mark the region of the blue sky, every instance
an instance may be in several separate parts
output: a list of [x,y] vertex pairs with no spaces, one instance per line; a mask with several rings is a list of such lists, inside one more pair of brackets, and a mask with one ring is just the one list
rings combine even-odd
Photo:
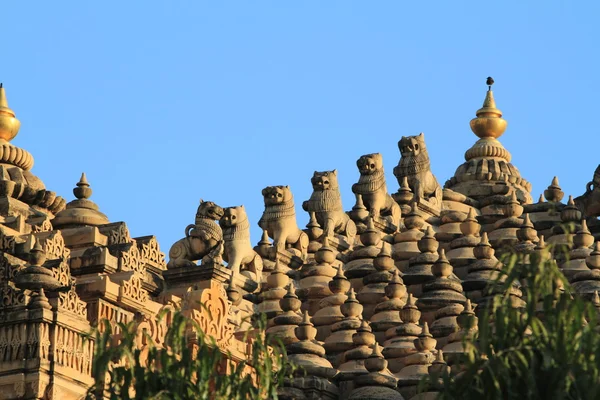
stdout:
[[382,152],[390,191],[398,189],[391,171],[400,158],[396,143],[402,135],[425,133],[435,175],[442,184],[450,178],[475,140],[468,123],[485,98],[485,77],[494,76],[496,101],[509,125],[501,140],[524,177],[532,182],[534,200],[557,174],[566,193],[581,194],[599,162],[597,121],[600,85],[597,17],[600,7],[597,2],[545,1],[472,2],[336,1],[181,1],[25,2],[15,1],[2,4],[2,56],[0,80],[23,127],[14,142],[35,156],[34,171],[50,189],[72,201],[72,188],[84,170],[95,192],[92,198],[112,221],[126,220],[133,236],[156,234],[165,253],[192,220],[200,197],[225,206],[245,204],[253,227],[253,242],[260,240],[257,223],[263,209],[261,189],[268,185],[290,184],[295,196],[301,226],[308,220],[299,203],[310,196],[312,171],[338,168],[345,209],[350,209],[354,200],[350,187],[358,177],[355,161],[361,154]]

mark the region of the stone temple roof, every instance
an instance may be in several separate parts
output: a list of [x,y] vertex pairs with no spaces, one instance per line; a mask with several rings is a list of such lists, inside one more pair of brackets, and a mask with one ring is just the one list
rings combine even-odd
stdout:
[[[94,342],[82,340],[86,333],[106,319],[111,324],[134,322],[140,333],[139,347],[145,346],[142,331],[161,344],[173,310],[181,310],[215,339],[215,346],[235,362],[248,358],[248,346],[242,335],[253,328],[249,317],[262,312],[268,319],[267,333],[281,338],[294,362],[304,368],[287,381],[281,391],[282,399],[412,399],[422,378],[433,372],[459,370],[455,362],[464,350],[463,338],[471,338],[477,328],[472,323],[500,289],[488,286],[501,269],[503,253],[543,254],[548,244],[559,246],[569,254],[556,261],[579,295],[599,304],[600,270],[600,165],[580,197],[565,197],[556,176],[541,197],[534,203],[530,185],[511,162],[511,155],[499,141],[507,126],[490,90],[494,81],[490,77],[483,105],[469,124],[478,139],[465,153],[465,161],[442,187],[431,171],[424,134],[399,139],[400,158],[394,173],[399,189],[390,195],[380,154],[365,154],[357,160],[359,180],[352,188],[357,200],[351,210],[343,210],[336,171],[316,171],[311,180],[314,194],[301,205],[311,218],[306,228],[298,227],[293,194],[288,186],[269,186],[262,191],[266,209],[260,221],[249,221],[243,206],[224,208],[210,201],[201,201],[184,234],[164,255],[154,235],[132,238],[125,222],[112,222],[91,199],[92,189],[84,173],[75,185],[70,203],[47,188],[32,172],[33,155],[9,143],[18,134],[20,123],[8,105],[5,89],[0,85],[0,356],[0,392],[6,399],[37,398],[80,399],[92,382],[91,362]],[[508,288],[509,298],[516,308],[524,304],[520,285]],[[249,228],[257,222],[264,232],[257,245],[250,244]],[[435,384],[428,397],[444,387]]]

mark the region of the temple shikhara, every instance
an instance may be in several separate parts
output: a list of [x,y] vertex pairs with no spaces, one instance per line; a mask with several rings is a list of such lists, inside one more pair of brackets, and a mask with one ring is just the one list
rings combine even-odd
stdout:
[[[280,394],[283,399],[412,399],[423,376],[453,366],[463,349],[463,338],[473,334],[472,326],[463,322],[482,313],[494,293],[485,289],[502,268],[502,254],[508,252],[537,253],[550,244],[564,247],[569,256],[556,261],[579,295],[600,304],[600,259],[600,168],[589,172],[590,183],[572,196],[564,194],[556,177],[549,176],[547,190],[535,194],[499,140],[508,126],[494,100],[491,77],[488,91],[470,126],[477,138],[465,154],[465,162],[447,174],[445,183],[431,172],[426,137],[422,134],[399,138],[398,165],[386,176],[381,154],[357,155],[353,199],[341,198],[337,175],[351,171],[316,171],[310,180],[314,191],[309,199],[295,199],[289,186],[270,186],[261,191],[265,207],[261,220],[249,221],[243,206],[227,207],[203,200],[190,214],[190,224],[178,242],[163,244],[163,252],[154,236],[131,237],[126,222],[111,221],[93,200],[91,184],[83,173],[74,186],[73,195],[53,193],[32,171],[33,155],[11,144],[21,124],[8,104],[4,87],[0,91],[0,399],[81,399],[92,384],[93,341],[84,337],[104,319],[113,324],[135,321],[140,333],[139,347],[145,346],[143,331],[160,344],[169,324],[169,318],[156,319],[163,310],[182,310],[216,340],[216,347],[236,361],[248,358],[249,346],[243,335],[252,328],[249,316],[264,312],[268,320],[267,334],[280,336],[291,360],[308,371],[287,381]],[[258,224],[264,233],[258,244],[250,241],[250,224]],[[307,227],[298,226],[296,212],[309,213]],[[517,307],[523,300],[518,286],[510,293]],[[244,199],[231,199],[231,204],[242,204]]]

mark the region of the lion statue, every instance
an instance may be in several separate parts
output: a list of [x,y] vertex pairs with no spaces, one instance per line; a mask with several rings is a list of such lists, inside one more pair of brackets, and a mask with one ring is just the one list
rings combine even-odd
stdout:
[[360,177],[358,182],[352,186],[352,191],[356,194],[361,195],[364,204],[373,219],[377,221],[382,217],[386,217],[396,227],[400,226],[401,211],[399,206],[388,193],[384,173],[382,156],[378,153],[362,155],[357,161],[357,166],[360,173]]
[[578,197],[574,200],[577,206],[582,212],[586,217],[596,217],[600,216],[600,164],[596,169],[594,173],[593,179],[586,186],[586,192],[582,195]]
[[442,201],[442,189],[430,168],[430,161],[425,142],[424,135],[425,134],[421,133],[415,136],[402,137],[398,144],[401,155],[399,163],[394,169],[393,172],[401,186],[404,178],[406,178],[409,186],[414,195],[413,201],[419,203],[423,200],[427,201],[435,208],[439,211]]
[[306,258],[309,241],[308,235],[300,229],[297,224],[293,195],[288,186],[268,186],[261,191],[264,198],[265,209],[261,218],[258,223],[259,227],[263,229],[273,240],[273,245],[278,252],[285,250],[287,246],[293,247],[299,251],[303,259]]
[[262,258],[253,250],[250,239],[250,226],[244,206],[238,206],[225,208],[219,223],[223,230],[224,246],[224,260],[228,263],[228,267],[232,270],[234,276],[240,274],[240,272],[260,284],[262,278],[263,262]]
[[224,210],[213,202],[200,200],[200,204],[197,210],[194,224],[190,224],[185,229],[185,237],[179,240],[173,244],[169,251],[169,261],[166,268],[196,265],[196,261],[201,259],[215,251],[218,251],[223,238],[221,227],[215,222],[221,218]]
[[302,207],[306,211],[314,214],[318,224],[322,227],[324,236],[330,238],[337,234],[347,237],[347,241],[352,247],[357,231],[356,225],[344,211],[341,198],[337,177],[337,170],[320,172],[315,171],[311,180],[313,188],[313,192],[309,200],[304,201]]

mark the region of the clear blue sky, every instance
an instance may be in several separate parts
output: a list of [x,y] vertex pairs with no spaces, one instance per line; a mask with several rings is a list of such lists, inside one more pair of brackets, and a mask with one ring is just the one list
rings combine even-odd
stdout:
[[192,220],[200,197],[225,206],[246,204],[253,228],[253,242],[259,241],[257,222],[263,209],[260,190],[267,185],[290,184],[296,198],[298,216],[302,227],[308,219],[299,204],[311,194],[310,178],[314,170],[338,169],[345,209],[351,208],[354,199],[350,188],[359,176],[354,162],[362,153],[382,152],[390,191],[398,189],[391,171],[400,158],[396,143],[402,135],[425,133],[434,173],[442,184],[451,176],[476,138],[469,129],[469,121],[484,100],[486,76],[494,76],[496,101],[509,125],[501,141],[512,153],[514,163],[532,184],[535,199],[557,174],[566,193],[581,194],[599,162],[598,121],[600,82],[598,2],[552,1],[471,2],[463,1],[414,2],[404,1],[173,1],[33,2],[13,1],[2,3],[2,50],[0,76],[23,128],[13,143],[30,151],[35,157],[34,171],[50,189],[72,201],[72,188],[84,170],[95,192],[92,198],[112,221],[126,220],[133,236],[156,234],[165,253]]

